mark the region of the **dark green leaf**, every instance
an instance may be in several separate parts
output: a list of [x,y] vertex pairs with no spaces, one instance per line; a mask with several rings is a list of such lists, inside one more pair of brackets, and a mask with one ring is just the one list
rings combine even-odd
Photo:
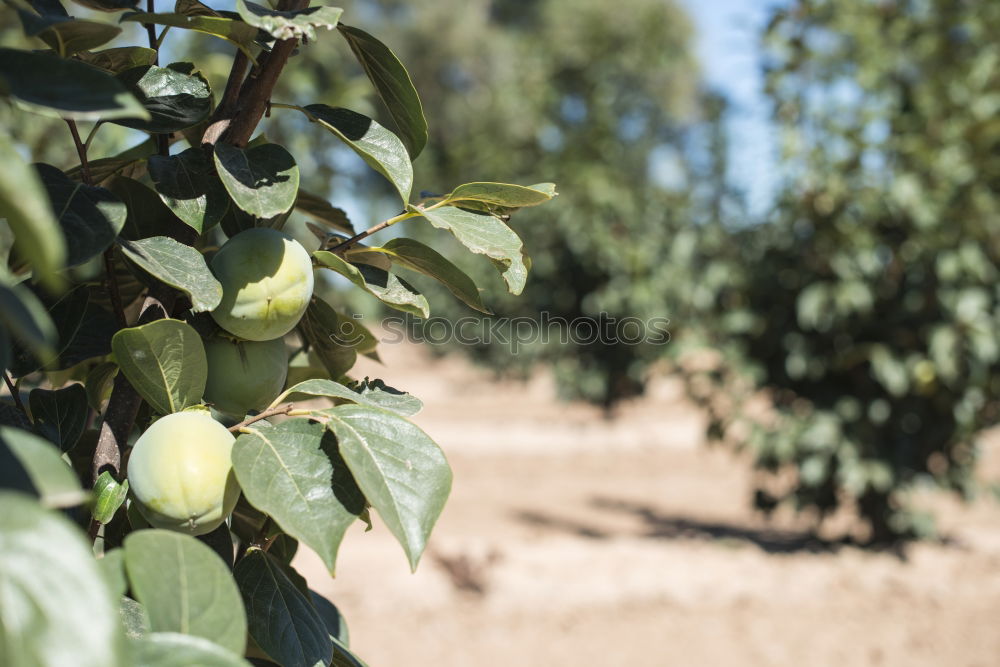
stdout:
[[539,205],[552,199],[555,195],[554,184],[548,183],[531,186],[524,186],[500,183],[484,182],[475,182],[459,186],[450,194],[445,197],[445,201],[450,204],[458,202],[475,202],[499,208],[506,212],[520,208]]
[[409,210],[423,216],[435,227],[448,230],[467,248],[474,253],[485,255],[491,259],[501,273],[508,286],[508,290],[513,294],[520,294],[526,282],[527,270],[523,256],[523,245],[520,239],[505,223],[493,215],[469,211],[449,206],[428,210],[410,205]]
[[113,12],[131,9],[137,4],[138,0],[73,0],[77,3],[91,9],[107,12]]
[[33,389],[29,395],[29,403],[36,430],[64,452],[71,450],[77,443],[85,428],[89,417],[86,391],[81,384],[72,384],[64,388],[56,390]]
[[416,240],[407,238],[392,239],[380,248],[369,248],[365,250],[386,253],[395,263],[433,278],[440,282],[460,300],[475,310],[489,314],[490,312],[482,302],[479,290],[469,276],[435,250]]
[[242,593],[247,611],[250,635],[269,657],[285,667],[312,667],[316,665],[328,665],[332,657],[332,645],[322,620],[307,598],[293,585],[276,562],[260,549],[251,549],[236,566],[233,573]]
[[337,552],[345,531],[355,520],[364,507],[364,500],[336,449],[336,443],[325,431],[322,425],[303,419],[294,419],[272,426],[249,426],[237,439],[232,452],[234,471],[246,498],[257,509],[272,516],[285,532],[315,550],[332,573],[335,567]]
[[[52,361],[56,354],[56,345],[59,339],[59,334],[46,309],[32,292],[22,285],[10,287],[0,284],[0,322],[14,337],[30,350],[36,358],[41,359],[43,363]],[[22,374],[15,371],[15,376]]]
[[367,664],[355,655],[348,647],[345,643],[341,642],[335,638],[332,639],[334,650],[334,660],[330,663],[330,667],[367,667]]
[[298,326],[310,345],[312,352],[316,354],[331,377],[338,378],[352,368],[357,358],[357,351],[350,345],[344,343],[339,336],[341,325],[339,315],[327,304],[314,296]]
[[234,203],[241,209],[258,218],[269,219],[288,211],[294,206],[299,184],[299,170],[292,156],[283,148],[275,144],[264,144],[244,150],[227,144],[218,144],[215,149],[214,157],[219,176]]
[[322,412],[328,417],[327,426],[336,434],[340,452],[364,496],[375,509],[403,547],[412,568],[416,568],[433,526],[441,512],[451,488],[452,472],[441,449],[418,427],[393,412],[361,405],[342,405]]
[[296,209],[332,229],[351,235],[355,233],[353,228],[345,212],[341,209],[333,206],[323,198],[300,188],[294,205]]
[[15,236],[17,254],[28,262],[32,268],[34,276],[50,287],[58,287],[63,280],[56,273],[62,268],[66,255],[66,245],[46,192],[36,171],[23,161],[6,133],[0,133],[0,161],[4,166],[4,175],[0,182],[0,216],[6,217]]
[[39,38],[62,56],[65,57],[100,46],[112,40],[121,33],[121,29],[115,26],[100,22],[53,15],[40,16],[24,10],[17,10],[27,36]]
[[235,558],[233,538],[226,521],[224,521],[215,529],[207,533],[195,537],[208,546],[220,557],[231,571]]
[[84,383],[89,407],[100,413],[103,402],[109,398],[112,385],[118,371],[117,365],[112,362],[102,362],[97,364],[88,372]]
[[303,39],[314,40],[316,36],[315,28],[325,28],[330,30],[336,27],[343,10],[339,8],[315,6],[291,11],[280,11],[267,8],[252,2],[236,0],[236,8],[239,14],[247,24],[265,31],[277,40],[292,39]]
[[110,472],[106,471],[99,476],[94,485],[94,507],[92,511],[93,519],[102,524],[106,524],[110,522],[127,498],[129,483],[127,479],[120,483],[111,476]]
[[24,109],[49,116],[82,120],[126,118],[148,119],[149,114],[118,80],[106,73],[87,64],[49,54],[35,53],[0,47],[0,91],[14,99]]
[[108,588],[82,532],[66,518],[55,512],[44,510],[33,500],[18,493],[0,492],[0,599],[0,661],[12,667],[24,665],[72,665],[76,667],[100,667],[122,664],[122,647],[124,639],[119,620],[117,599]]
[[368,117],[347,109],[330,107],[323,104],[312,104],[300,109],[312,120],[319,123],[342,140],[374,169],[387,178],[398,191],[403,202],[408,202],[413,182],[412,164],[405,147],[397,136]]
[[323,622],[331,639],[338,641],[344,646],[349,646],[349,631],[345,620],[337,607],[325,597],[314,591],[310,590],[309,595],[310,600]]
[[121,238],[133,240],[169,234],[174,228],[177,218],[152,189],[135,179],[120,175],[114,175],[107,180],[106,187],[125,204],[127,211],[126,221],[120,233]]
[[157,52],[151,48],[135,46],[111,48],[95,52],[79,52],[76,57],[84,62],[113,74],[121,72],[132,68],[152,65],[156,62]]
[[53,211],[58,213],[57,219],[67,243],[67,266],[79,265],[99,255],[110,246],[124,225],[127,217],[127,208],[115,195],[105,188],[86,185],[72,181],[60,170],[48,164],[36,164],[35,168],[48,194]]
[[214,172],[214,167],[200,148],[190,148],[174,156],[151,156],[148,161],[149,173],[162,200],[180,219],[200,233],[209,229],[221,221],[229,206],[229,199],[225,189]]
[[187,73],[185,64],[180,63],[167,67],[150,66],[131,68],[120,73],[115,76],[139,101],[149,114],[149,120],[132,120],[118,119],[111,122],[127,127],[154,133],[165,133],[177,132],[195,125],[206,118],[210,114],[212,103],[211,93],[207,82],[200,75]]
[[426,144],[428,136],[427,124],[418,94],[406,69],[392,51],[384,44],[371,35],[360,29],[341,24],[338,29],[348,42],[352,51],[376,89],[398,129],[411,159],[416,159]]
[[144,13],[140,12],[123,16],[121,20],[168,26],[199,32],[217,37],[233,43],[253,61],[254,57],[251,48],[257,35],[256,29],[239,20],[217,14],[213,15],[199,15],[180,13]]
[[229,650],[241,653],[245,647],[247,632],[246,617],[239,593],[228,568],[212,549],[190,536],[163,530],[142,530],[130,534],[124,541],[126,571],[135,597],[146,609],[153,632],[176,632],[208,639]]
[[[79,480],[70,466],[61,458],[59,450],[46,440],[22,430],[6,426],[0,426],[0,446],[10,452],[26,473],[34,492],[43,506],[53,508],[64,508],[79,505],[87,500],[88,494],[82,490]],[[4,477],[4,488],[12,488],[7,486],[8,480]],[[4,456],[3,460],[10,460],[9,456]]]
[[163,319],[140,326],[120,330],[112,340],[112,349],[119,367],[139,394],[160,414],[170,414],[200,403],[207,378],[207,360],[201,338],[191,326],[177,320]]
[[217,307],[222,299],[222,287],[209,269],[203,255],[196,249],[164,235],[133,241],[119,239],[119,246],[126,257],[159,280],[189,295],[192,302],[192,312],[207,312]]
[[172,632],[153,632],[139,639],[129,642],[130,665],[140,667],[250,667],[250,663],[238,655],[204,638]]

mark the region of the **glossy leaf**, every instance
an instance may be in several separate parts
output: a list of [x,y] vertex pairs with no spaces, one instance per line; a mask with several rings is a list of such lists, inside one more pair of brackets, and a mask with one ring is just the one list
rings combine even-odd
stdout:
[[332,602],[325,597],[314,591],[309,590],[309,598],[313,606],[317,611],[324,624],[330,637],[344,646],[349,646],[349,630],[346,622],[339,610]]
[[487,314],[491,313],[484,305],[478,288],[469,276],[438,252],[421,242],[407,238],[392,239],[380,248],[369,248],[368,251],[375,251],[387,254],[395,263],[433,278],[440,282],[460,300],[476,310]]
[[124,542],[126,571],[135,597],[146,609],[153,632],[176,632],[208,639],[224,648],[242,654],[245,646],[247,632],[246,617],[240,596],[228,568],[212,549],[190,536],[163,530],[140,530],[129,535]]
[[164,25],[198,32],[214,36],[233,43],[253,61],[252,47],[257,35],[256,29],[239,20],[217,14],[211,15],[197,15],[181,13],[148,13],[140,12],[124,16],[121,20],[147,24]]
[[35,501],[18,493],[0,492],[0,563],[0,662],[6,665],[72,665],[76,667],[99,667],[122,664],[124,636],[119,621],[117,599],[105,583],[89,545],[80,529],[58,513],[43,509]]
[[247,24],[265,31],[277,40],[294,39],[302,39],[315,40],[317,27],[331,30],[336,27],[343,10],[335,7],[314,6],[296,10],[286,11],[273,10],[252,2],[241,0],[236,0],[236,8],[239,14]]
[[288,534],[314,550],[332,573],[335,568],[337,552],[345,531],[357,518],[364,507],[364,499],[336,450],[336,444],[322,426],[304,419],[293,419],[274,426],[251,425],[237,439],[232,452],[234,471],[246,498],[257,509],[271,516]]
[[67,253],[65,242],[42,182],[36,171],[23,161],[6,133],[0,133],[0,161],[4,166],[4,176],[0,181],[0,216],[7,219],[16,239],[16,253],[31,265],[35,277],[50,287],[58,287],[63,280],[56,273],[61,269]]
[[411,160],[415,160],[426,144],[428,136],[427,124],[419,96],[406,69],[395,55],[385,44],[366,32],[357,28],[341,24],[338,29],[344,37],[381,98],[398,129]]
[[40,505],[51,508],[63,508],[76,506],[86,501],[88,494],[82,490],[80,483],[73,470],[62,458],[58,449],[47,441],[29,432],[8,426],[0,426],[0,446],[14,458],[4,455],[3,460],[15,460],[25,475],[30,486],[20,487],[12,483],[13,478],[4,477],[0,488],[10,488],[28,490],[36,495]]
[[76,445],[86,426],[89,416],[86,389],[81,384],[72,384],[64,388],[56,390],[48,390],[39,388],[33,389],[29,395],[29,404],[35,428],[39,433],[58,447],[63,452],[69,451]]
[[127,208],[115,195],[105,188],[86,185],[72,181],[60,170],[48,164],[35,164],[36,170],[48,194],[52,210],[57,212],[57,219],[67,243],[66,266],[79,265],[99,255],[110,246],[124,225],[127,217]]
[[94,484],[94,506],[91,514],[95,520],[102,524],[106,524],[110,522],[127,498],[129,483],[127,479],[120,483],[111,476],[110,472],[104,470]]
[[148,118],[149,114],[117,79],[98,69],[81,62],[61,58],[55,55],[0,48],[0,94],[10,95],[21,108],[48,116],[81,120],[136,118]]
[[151,66],[131,68],[120,73],[115,76],[139,101],[149,114],[149,120],[131,120],[119,119],[112,121],[119,125],[152,133],[165,133],[177,132],[193,126],[207,118],[212,106],[212,96],[207,82],[199,75],[189,73],[190,68],[181,62],[168,67]]
[[361,383],[355,390],[338,382],[317,378],[303,381],[289,388],[271,404],[277,405],[289,400],[297,400],[301,395],[329,397],[336,402],[345,401],[389,410],[405,416],[416,414],[422,408],[422,403],[415,397],[410,394],[390,388],[380,381]]
[[498,207],[506,211],[526,207],[535,206],[551,200],[555,195],[554,184],[548,183],[531,186],[524,186],[500,183],[484,182],[475,182],[459,186],[451,193],[445,197],[445,201],[450,204],[455,204],[459,202],[473,202]]
[[158,236],[134,241],[119,239],[119,245],[125,257],[159,280],[187,294],[192,300],[192,312],[207,312],[217,307],[221,301],[223,289],[210,270],[202,254],[196,249],[165,236]]
[[251,663],[241,658],[242,650],[238,654],[226,649],[207,639],[189,635],[171,632],[153,632],[143,637],[129,642],[129,651],[130,663],[136,667],[242,667],[251,667]]
[[24,10],[17,10],[26,35],[30,37],[38,37],[63,57],[65,57],[100,46],[112,40],[121,33],[121,29],[116,26],[101,22],[51,15],[40,16]]
[[393,412],[361,405],[344,405],[322,412],[328,419],[327,426],[336,434],[340,452],[365,497],[403,547],[412,569],[416,568],[433,526],[441,512],[451,488],[452,473],[442,450],[418,427]]
[[323,104],[314,104],[299,108],[312,120],[319,123],[342,140],[370,166],[388,179],[398,191],[403,202],[408,202],[412,187],[413,177],[411,161],[404,145],[397,136],[368,117],[347,109],[331,107]]
[[353,227],[346,214],[342,209],[333,206],[327,201],[319,196],[300,189],[295,202],[295,209],[307,215],[331,229],[351,235],[355,233]]
[[258,218],[269,219],[288,211],[294,206],[299,186],[299,170],[292,156],[280,145],[267,143],[252,148],[242,149],[226,144],[218,144],[215,149],[214,158],[219,176],[234,203],[242,210]]
[[226,190],[214,172],[214,167],[200,148],[190,148],[174,156],[151,156],[148,161],[149,174],[161,199],[175,215],[199,233],[212,227],[221,221],[229,207],[229,199]]
[[474,253],[486,255],[494,263],[508,285],[508,290],[513,294],[520,294],[524,287],[528,270],[523,257],[523,245],[519,237],[500,219],[490,214],[473,212],[449,206],[428,210],[410,205],[409,210],[423,216],[435,227],[448,230],[467,248]]
[[97,52],[85,52],[77,53],[76,57],[86,63],[106,71],[113,75],[131,68],[153,65],[156,61],[157,53],[154,49],[137,46],[128,46],[105,49]]
[[291,582],[276,562],[260,549],[251,549],[235,567],[233,574],[243,596],[247,611],[250,636],[277,663],[286,667],[312,667],[316,665],[328,665],[333,656],[332,645],[322,620],[308,599]]
[[207,378],[207,361],[201,338],[191,326],[177,320],[163,319],[140,326],[123,329],[112,338],[112,349],[120,369],[138,393],[160,414],[170,414],[198,404],[201,400]]

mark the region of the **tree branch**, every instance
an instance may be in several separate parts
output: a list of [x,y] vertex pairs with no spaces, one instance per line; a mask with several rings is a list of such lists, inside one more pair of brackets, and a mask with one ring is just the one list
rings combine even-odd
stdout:
[[86,144],[82,141],[75,121],[71,119],[64,119],[68,126],[72,136],[78,155],[80,161],[82,182],[88,185],[92,184],[87,156]]
[[328,249],[331,253],[342,254],[349,250],[353,245],[370,236],[403,220],[418,216],[418,214],[411,212],[405,211],[399,215],[379,223],[334,246]]
[[12,381],[8,373],[4,370],[3,374],[4,380],[18,410],[22,413],[24,417],[30,421],[28,413],[21,399],[18,391],[15,385]]
[[284,405],[266,409],[259,414],[249,418],[227,429],[234,433],[238,432],[243,428],[258,421],[277,415],[287,415],[295,408],[294,404],[289,403]]

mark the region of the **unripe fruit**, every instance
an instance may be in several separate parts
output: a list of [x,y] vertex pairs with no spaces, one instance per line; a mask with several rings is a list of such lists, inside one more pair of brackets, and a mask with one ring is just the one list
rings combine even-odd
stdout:
[[279,395],[284,386],[288,370],[288,361],[284,341],[280,338],[268,341],[235,341],[222,337],[216,337],[204,341],[208,367],[208,372],[204,398],[222,413],[242,418],[248,411],[264,409]]
[[252,228],[239,233],[225,243],[211,260],[211,269],[224,288],[220,305],[211,314],[217,323],[228,332],[240,338],[256,341],[266,341],[279,338],[295,327],[306,310],[313,292],[314,279],[311,258],[305,249],[288,235],[270,228]]
[[240,492],[232,467],[231,451],[235,438],[227,429],[203,412],[181,412],[165,416],[150,426],[135,443],[128,464],[128,481],[138,509],[152,526],[197,535],[208,533],[218,527],[233,510]]

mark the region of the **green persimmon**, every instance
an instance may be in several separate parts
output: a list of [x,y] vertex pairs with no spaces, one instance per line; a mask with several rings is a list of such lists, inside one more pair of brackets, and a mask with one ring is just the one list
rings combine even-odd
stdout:
[[208,367],[208,372],[204,398],[222,413],[242,418],[249,410],[260,410],[266,407],[279,395],[284,386],[288,370],[288,359],[283,339],[264,341],[236,341],[223,337],[214,337],[204,341]]
[[210,314],[222,328],[239,338],[255,341],[266,341],[279,338],[295,327],[306,310],[313,292],[314,281],[311,257],[299,243],[285,233],[269,228],[252,228],[235,235],[211,259],[211,269],[224,288],[220,305]]
[[187,411],[168,415],[153,423],[136,441],[128,462],[127,475],[134,501],[143,517],[154,527],[196,535],[208,533],[218,527],[231,513],[238,499],[240,490],[232,468],[231,451],[235,438],[227,429],[204,412]]

